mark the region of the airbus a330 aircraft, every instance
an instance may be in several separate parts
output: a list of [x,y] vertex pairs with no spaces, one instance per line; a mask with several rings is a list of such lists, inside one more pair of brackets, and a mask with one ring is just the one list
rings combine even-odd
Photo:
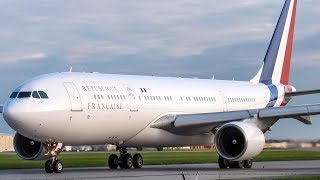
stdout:
[[46,160],[45,169],[47,173],[61,173],[64,165],[57,158],[64,145],[78,145],[115,144],[120,152],[119,156],[114,154],[109,157],[108,161],[110,169],[121,168],[142,168],[143,160],[141,154],[136,154],[132,157],[127,151],[126,147],[166,147],[179,146],[210,145],[214,144],[219,155],[219,168],[250,168],[252,164],[252,159],[262,151],[265,143],[264,133],[269,130],[272,125],[282,118],[292,118],[311,125],[310,115],[320,114],[320,104],[292,106],[285,106],[292,96],[319,93],[319,90],[301,91],[296,91],[294,87],[288,84],[297,0],[286,0],[260,70],[254,78],[249,82],[200,79],[115,75],[95,73],[80,73],[72,72],[48,74],[34,78],[23,83],[15,89],[1,109],[6,122],[17,132],[14,139],[14,147],[17,154],[22,158],[28,160]]

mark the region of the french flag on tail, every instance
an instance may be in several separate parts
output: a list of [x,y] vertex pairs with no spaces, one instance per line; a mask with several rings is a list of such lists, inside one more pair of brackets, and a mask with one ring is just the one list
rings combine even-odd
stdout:
[[288,85],[289,80],[290,66],[292,50],[293,38],[296,14],[297,0],[286,0],[279,18],[274,32],[270,43],[264,58],[263,64],[256,76],[250,82],[257,83],[263,83],[267,85],[275,85],[279,84]]

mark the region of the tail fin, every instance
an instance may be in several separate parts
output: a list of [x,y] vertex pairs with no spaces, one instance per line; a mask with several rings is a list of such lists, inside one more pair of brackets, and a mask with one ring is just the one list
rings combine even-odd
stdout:
[[294,29],[296,12],[297,0],[286,0],[284,5],[276,27],[264,59],[263,64],[260,70],[257,75],[250,81],[254,83],[277,84],[282,84],[287,85],[289,80],[290,66]]

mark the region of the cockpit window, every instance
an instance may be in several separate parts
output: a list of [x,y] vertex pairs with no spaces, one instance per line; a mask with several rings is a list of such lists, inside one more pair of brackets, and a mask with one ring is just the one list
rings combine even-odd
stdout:
[[41,98],[44,99],[48,99],[48,95],[43,91],[38,91]]
[[32,97],[35,98],[40,99],[40,97],[37,91],[33,91],[32,93]]
[[17,97],[18,93],[19,92],[14,92],[10,95],[11,96],[9,97],[13,99]]
[[31,96],[31,92],[27,91],[29,92],[22,91],[20,92],[19,93],[17,98],[27,98]]

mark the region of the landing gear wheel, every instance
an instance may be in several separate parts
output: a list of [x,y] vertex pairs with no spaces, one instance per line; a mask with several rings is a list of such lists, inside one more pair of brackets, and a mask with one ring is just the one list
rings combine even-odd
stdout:
[[108,160],[108,164],[111,170],[112,169],[117,169],[119,164],[118,163],[119,159],[117,155],[115,154],[111,154],[113,155],[110,155]]
[[228,167],[228,161],[224,158],[220,156],[219,157],[218,162],[219,168],[224,169]]
[[123,167],[127,169],[130,169],[132,166],[132,158],[131,154],[128,153],[124,155],[122,159]]
[[143,165],[143,159],[141,155],[139,154],[135,154],[133,157],[133,164],[134,168],[141,168]]
[[53,171],[56,173],[61,173],[63,170],[63,164],[60,160],[56,160],[55,162],[54,160],[53,167]]
[[253,164],[253,160],[251,159],[247,160],[244,160],[244,168],[251,168]]
[[47,160],[45,163],[45,169],[46,173],[53,173],[54,172],[53,169],[53,164],[52,160]]
[[235,161],[234,164],[234,168],[241,168],[239,169],[244,168],[244,161]]

